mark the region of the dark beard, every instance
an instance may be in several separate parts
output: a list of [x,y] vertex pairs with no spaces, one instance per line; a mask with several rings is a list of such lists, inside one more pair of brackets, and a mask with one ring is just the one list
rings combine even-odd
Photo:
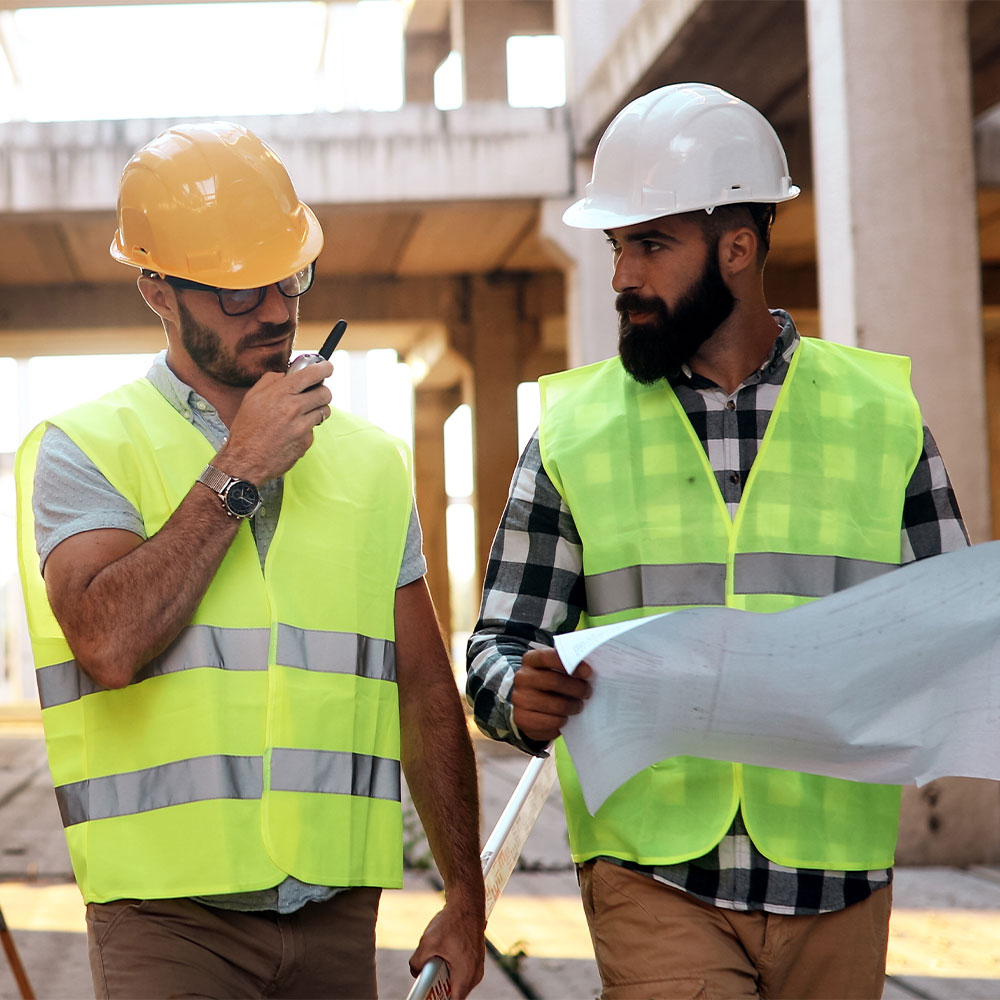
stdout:
[[[708,260],[700,280],[676,305],[672,312],[659,297],[646,298],[626,291],[616,298],[616,308],[619,313],[619,352],[624,369],[639,383],[649,385],[676,374],[729,316],[735,305],[735,300],[722,278],[719,266],[717,241],[715,246],[709,248]],[[628,312],[648,312],[655,316],[651,321],[633,325],[628,318]]]
[[252,371],[238,361],[238,352],[257,344],[268,343],[282,337],[291,337],[296,324],[290,320],[282,324],[263,323],[252,333],[241,339],[235,352],[227,351],[218,335],[210,328],[197,321],[178,298],[179,322],[182,345],[199,369],[220,383],[233,387],[248,388],[255,385],[264,371],[284,372],[287,368],[291,347],[290,338],[287,346],[276,347],[273,353],[264,356],[260,370]]

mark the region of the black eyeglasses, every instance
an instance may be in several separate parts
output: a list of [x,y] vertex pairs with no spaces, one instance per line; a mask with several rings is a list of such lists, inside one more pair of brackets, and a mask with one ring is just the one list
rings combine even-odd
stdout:
[[[264,300],[270,285],[246,289],[231,289],[212,286],[173,276],[162,275],[163,281],[175,288],[211,292],[216,295],[222,312],[229,316],[237,316],[249,313],[259,307]],[[274,284],[285,298],[297,298],[309,290],[313,282],[315,262]]]

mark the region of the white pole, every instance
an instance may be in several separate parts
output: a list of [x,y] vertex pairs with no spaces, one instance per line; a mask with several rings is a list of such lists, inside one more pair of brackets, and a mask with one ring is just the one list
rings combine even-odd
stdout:
[[[481,854],[481,861],[486,890],[486,913],[487,919],[506,885],[554,782],[556,771],[553,757],[534,757],[527,766],[486,843]],[[447,965],[439,958],[434,958],[425,964],[407,996],[407,1000],[442,1000],[451,995]]]

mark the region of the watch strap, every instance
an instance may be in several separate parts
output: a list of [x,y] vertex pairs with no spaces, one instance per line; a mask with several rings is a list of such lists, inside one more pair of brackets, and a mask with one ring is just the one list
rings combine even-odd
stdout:
[[225,489],[235,478],[208,464],[198,478],[198,482],[202,483],[218,494],[222,498]]

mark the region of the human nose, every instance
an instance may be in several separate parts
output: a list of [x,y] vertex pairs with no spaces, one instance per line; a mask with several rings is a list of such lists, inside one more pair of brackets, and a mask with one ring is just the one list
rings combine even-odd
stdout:
[[257,318],[265,322],[280,323],[286,322],[292,317],[293,301],[282,295],[276,285],[269,285],[267,289],[263,300],[256,310]]
[[633,256],[626,252],[624,247],[615,255],[612,280],[613,290],[617,293],[637,290],[641,287],[642,281],[641,270]]

